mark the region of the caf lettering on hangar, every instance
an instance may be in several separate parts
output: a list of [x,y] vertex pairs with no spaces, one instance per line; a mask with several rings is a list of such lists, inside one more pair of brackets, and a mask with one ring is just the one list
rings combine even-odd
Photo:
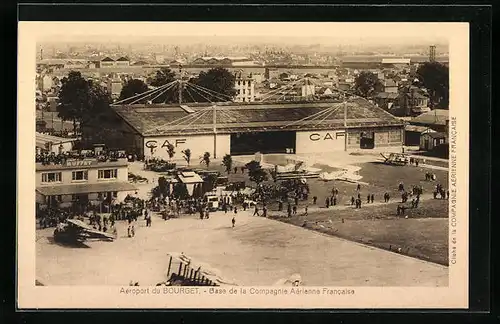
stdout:
[[336,132],[332,137],[332,134],[328,132],[326,134],[322,135],[318,133],[311,133],[309,137],[311,141],[328,140],[335,140],[339,137],[343,137],[345,133],[341,132]]
[[[161,148],[165,148],[166,147],[170,144],[175,145],[173,146],[178,147],[179,144],[184,144],[186,141],[186,139],[176,139],[174,142],[174,144],[170,143],[170,141],[169,140],[165,140],[161,146]],[[158,147],[158,143],[157,140],[150,140],[145,143],[145,145],[146,147],[152,149]]]

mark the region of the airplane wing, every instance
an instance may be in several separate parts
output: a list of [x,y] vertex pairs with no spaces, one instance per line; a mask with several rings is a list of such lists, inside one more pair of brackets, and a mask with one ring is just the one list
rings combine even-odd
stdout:
[[382,153],[379,154],[385,159],[383,160],[388,161],[390,157],[391,156],[388,157]]
[[68,219],[67,222],[78,228],[85,238],[92,239],[99,239],[114,240],[116,237],[112,234],[100,231],[97,230],[91,227],[87,224],[79,220],[73,219]]

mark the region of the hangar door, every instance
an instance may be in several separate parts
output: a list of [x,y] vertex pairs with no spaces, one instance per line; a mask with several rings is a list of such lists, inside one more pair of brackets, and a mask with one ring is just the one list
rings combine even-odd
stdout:
[[273,132],[263,132],[241,133],[231,134],[231,146],[230,150],[232,155],[251,155],[257,152],[270,154],[271,153],[295,153],[296,145],[296,134],[294,131],[288,132],[277,131]]

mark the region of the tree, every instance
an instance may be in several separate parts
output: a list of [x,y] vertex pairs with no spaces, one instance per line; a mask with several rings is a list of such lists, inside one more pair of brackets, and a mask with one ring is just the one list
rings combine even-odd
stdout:
[[[159,87],[167,84],[176,80],[175,73],[168,68],[162,68],[156,71],[155,75],[151,77],[150,85],[154,87]],[[167,91],[163,91],[160,95],[160,93],[153,95],[151,99],[152,99],[153,103],[173,103],[178,101],[178,93],[171,88]],[[158,98],[155,96],[159,94]]]
[[174,157],[175,153],[175,148],[173,144],[169,143],[166,146],[167,154],[168,154],[170,159],[172,159]]
[[183,155],[183,157],[186,161],[189,167],[191,156],[192,154],[190,149],[187,149],[182,151]]
[[355,94],[365,98],[370,98],[374,96],[378,93],[382,91],[383,85],[375,74],[371,72],[363,71],[355,78],[355,84],[354,88],[355,90]]
[[232,164],[233,164],[232,158],[230,154],[226,154],[223,158],[222,161],[222,165],[224,165],[226,169],[227,173],[231,173],[230,172],[232,168]]
[[420,85],[426,88],[430,96],[430,105],[433,109],[435,107],[437,108],[448,109],[449,99],[449,68],[446,66],[438,62],[426,62],[417,69],[416,76]]
[[84,124],[88,122],[104,111],[109,108],[111,100],[109,96],[104,89],[97,84],[83,78],[80,72],[71,71],[68,75],[61,80],[61,86],[57,108],[58,115],[61,119],[72,121],[75,132],[77,128],[77,123],[80,123],[80,127],[83,128]]
[[[141,93],[143,93],[149,90],[148,86],[141,80],[135,79],[131,79],[124,85],[120,93],[119,100],[130,98]],[[141,104],[146,102],[146,99],[141,99],[143,100],[136,102]]]
[[255,182],[257,185],[257,186],[262,182],[267,180],[268,179],[266,170],[265,170],[261,168],[259,163],[259,167],[257,168],[249,169],[248,172],[250,180],[251,181]]
[[289,74],[285,72],[284,72],[279,75],[279,79],[282,80],[289,78]]
[[169,187],[166,178],[162,176],[158,178],[158,185],[159,191],[163,196],[167,196],[168,195]]
[[217,182],[217,175],[215,174],[208,174],[205,178],[204,176],[203,190],[204,192],[208,192],[213,190],[216,186]]
[[189,91],[183,98],[200,102],[212,101],[213,102],[228,101],[236,95],[235,83],[236,79],[232,73],[226,69],[221,67],[209,69],[207,72],[201,71],[197,78],[190,79],[189,83],[197,85],[217,93],[216,95],[209,92],[211,91],[205,92],[200,90],[194,91]]
[[204,163],[207,167],[208,168],[211,161],[210,160],[210,156],[211,156],[209,152],[205,152],[202,158],[201,164],[202,163]]
[[254,160],[251,161],[244,165],[245,166],[249,173],[254,170],[261,168],[261,167],[260,163]]

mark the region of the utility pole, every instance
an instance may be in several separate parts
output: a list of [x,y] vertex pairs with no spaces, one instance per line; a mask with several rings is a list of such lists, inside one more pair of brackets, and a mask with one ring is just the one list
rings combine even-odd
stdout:
[[182,103],[182,92],[183,88],[182,79],[182,67],[180,64],[179,69],[179,80],[178,93],[179,105],[183,104]]
[[344,125],[345,133],[344,137],[345,141],[345,146],[344,151],[347,151],[348,141],[348,137],[347,120],[347,99],[346,97],[343,104],[344,106]]
[[217,108],[216,110],[216,106],[214,103],[213,108],[213,123],[214,141],[214,159],[218,158],[217,157],[216,150],[217,152],[217,147],[216,143],[217,137],[216,138],[217,132],[216,123],[217,119],[216,116]]

